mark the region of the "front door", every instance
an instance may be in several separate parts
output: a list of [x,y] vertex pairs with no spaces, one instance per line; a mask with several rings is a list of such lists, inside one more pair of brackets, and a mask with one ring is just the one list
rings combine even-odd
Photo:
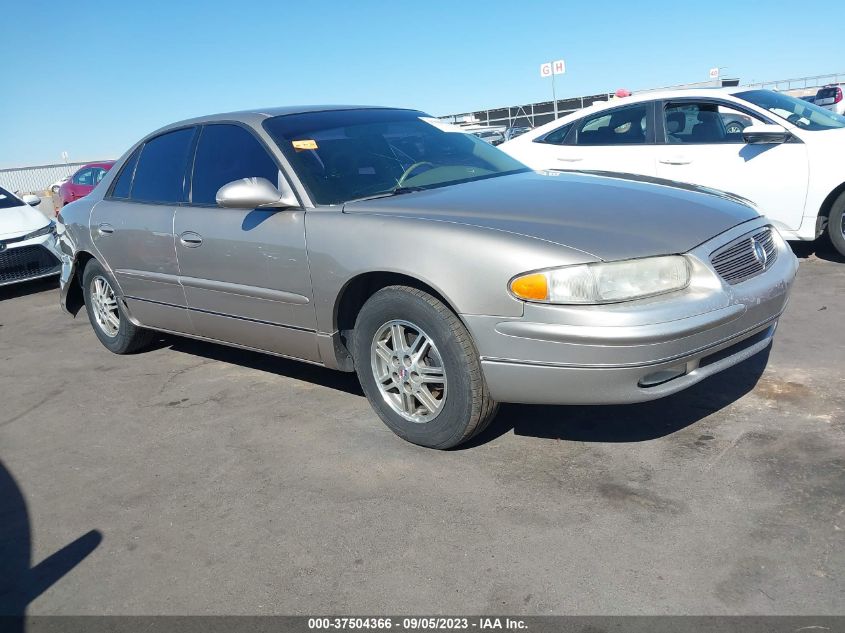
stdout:
[[777,228],[794,231],[801,225],[807,192],[809,172],[806,146],[800,142],[789,142],[776,144],[746,144],[741,131],[749,125],[768,123],[753,113],[738,109],[736,105],[726,101],[686,99],[663,104],[662,113],[665,142],[660,147],[657,166],[659,177],[710,187],[736,194],[756,204],[760,213],[766,215]]
[[189,203],[177,209],[174,224],[181,282],[184,287],[192,321],[198,334],[205,337],[298,358],[317,361],[316,324],[308,267],[305,237],[305,211],[301,209],[235,209],[218,207],[215,198],[220,187],[235,180],[250,177],[263,177],[278,185],[279,167],[263,145],[248,129],[234,124],[210,124],[203,127],[196,147]]
[[185,174],[195,128],[186,128],[155,137],[137,149],[123,167],[107,196],[93,207],[90,223],[91,237],[104,262],[111,270],[132,315],[144,325],[184,333],[192,333],[184,292],[180,284],[176,250],[174,243],[173,224],[175,210],[184,198]]

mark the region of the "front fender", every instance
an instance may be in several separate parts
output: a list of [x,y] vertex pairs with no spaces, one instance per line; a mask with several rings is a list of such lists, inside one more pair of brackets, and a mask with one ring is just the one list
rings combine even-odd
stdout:
[[398,273],[418,280],[433,288],[460,314],[476,314],[517,317],[522,315],[524,304],[508,294],[507,284],[514,275],[542,268],[595,261],[590,255],[555,243],[504,231],[435,220],[360,213],[351,214],[319,210],[308,212],[306,219],[309,261],[312,278],[318,331],[328,333],[336,331],[335,310],[337,299],[349,280],[370,272]]

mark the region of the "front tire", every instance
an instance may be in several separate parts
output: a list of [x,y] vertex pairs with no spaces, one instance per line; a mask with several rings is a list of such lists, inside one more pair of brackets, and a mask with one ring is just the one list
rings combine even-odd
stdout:
[[827,230],[829,239],[834,247],[840,255],[845,256],[845,193],[842,193],[833,204],[828,220]]
[[380,290],[367,300],[358,315],[353,336],[353,356],[361,385],[371,405],[385,424],[399,436],[414,444],[439,449],[451,448],[480,433],[495,416],[497,405],[492,399],[482,373],[478,354],[467,330],[454,313],[442,302],[428,293],[407,286],[390,286]]
[[117,291],[117,286],[112,277],[97,260],[91,259],[85,267],[83,274],[83,291],[86,310],[95,335],[106,348],[117,354],[128,354],[138,351],[150,343],[154,334],[135,325],[128,319]]

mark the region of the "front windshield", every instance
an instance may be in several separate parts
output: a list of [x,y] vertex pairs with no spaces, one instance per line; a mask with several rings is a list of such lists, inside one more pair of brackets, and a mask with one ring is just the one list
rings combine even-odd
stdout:
[[527,171],[527,167],[484,141],[455,127],[416,111],[372,109],[326,111],[278,116],[265,120],[264,127],[281,149],[317,204],[337,204],[360,198],[401,191],[430,188]]
[[810,131],[816,131],[845,128],[845,117],[836,114],[812,103],[781,93],[765,90],[752,90],[735,94],[734,96],[754,104],[803,129]]
[[24,204],[21,200],[6,190],[0,187],[0,209],[18,207]]

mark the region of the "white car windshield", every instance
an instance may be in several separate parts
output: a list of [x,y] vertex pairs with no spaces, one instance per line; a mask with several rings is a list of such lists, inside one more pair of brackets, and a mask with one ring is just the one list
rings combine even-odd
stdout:
[[18,207],[24,204],[21,200],[6,190],[0,187],[0,209]]
[[788,95],[767,90],[752,90],[734,94],[734,96],[752,103],[793,124],[802,129],[810,131],[816,131],[845,128],[845,117],[806,101]]

